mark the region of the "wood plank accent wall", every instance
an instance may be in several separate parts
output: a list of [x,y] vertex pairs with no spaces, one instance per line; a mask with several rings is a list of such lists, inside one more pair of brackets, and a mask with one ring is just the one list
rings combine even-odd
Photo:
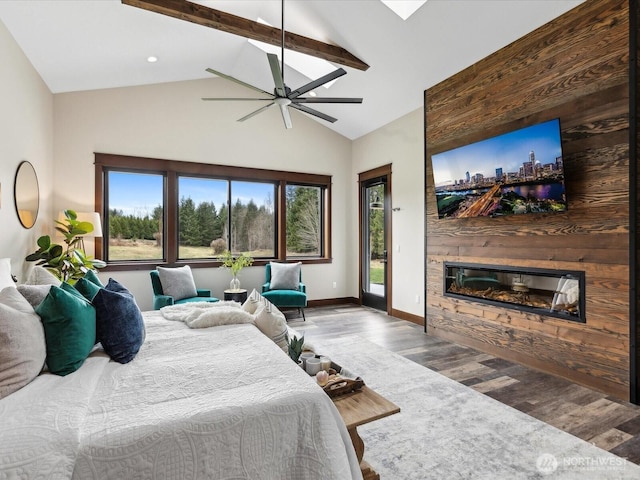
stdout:
[[630,169],[631,189],[629,201],[630,218],[635,219],[635,223],[631,225],[630,265],[635,265],[635,271],[631,274],[630,285],[631,310],[629,315],[632,320],[630,327],[631,342],[630,361],[631,378],[630,399],[633,403],[640,404],[640,375],[638,371],[640,363],[640,327],[638,317],[640,310],[640,297],[638,293],[638,278],[640,270],[640,256],[638,250],[640,246],[640,232],[638,228],[640,221],[640,188],[638,171],[640,170],[640,128],[638,124],[638,117],[640,110],[640,5],[638,0],[630,0],[630,83],[631,87],[630,92]]
[[[590,386],[629,400],[630,375],[629,156],[629,0],[590,0],[425,92],[426,192],[426,333],[460,342]],[[568,205],[567,213],[514,216],[503,218],[438,219],[431,163],[433,154],[553,118],[560,118]],[[586,281],[586,324],[443,296],[443,261],[585,271]]]

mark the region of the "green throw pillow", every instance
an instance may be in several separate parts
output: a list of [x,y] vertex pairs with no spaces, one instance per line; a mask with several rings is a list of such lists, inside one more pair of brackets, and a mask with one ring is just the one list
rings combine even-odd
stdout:
[[[65,281],[61,283],[60,288],[80,299],[84,300],[88,303],[92,305],[92,300],[95,296],[95,293],[90,299],[81,291],[77,289],[77,284],[71,284]],[[88,287],[85,283],[92,283],[90,282],[83,283],[87,291],[93,293],[92,287]],[[97,313],[96,315],[96,336],[97,334]],[[93,345],[98,343],[97,335]],[[97,286],[97,291],[101,290]]]
[[80,278],[74,285],[75,289],[86,299],[91,302],[102,287],[91,281],[85,278]]
[[96,313],[92,305],[71,285],[64,283],[60,287],[52,286],[48,294],[42,302],[36,309],[36,313],[41,317],[45,333],[47,357],[46,362],[51,373],[63,376],[73,372],[81,366],[91,351],[95,343],[96,335]]
[[87,301],[85,297],[75,288],[75,286],[65,281],[60,284],[60,288],[64,290],[66,292],[73,295],[78,298]]
[[89,270],[85,275],[83,278],[98,286],[99,287],[104,287],[103,283],[101,281],[94,270]]

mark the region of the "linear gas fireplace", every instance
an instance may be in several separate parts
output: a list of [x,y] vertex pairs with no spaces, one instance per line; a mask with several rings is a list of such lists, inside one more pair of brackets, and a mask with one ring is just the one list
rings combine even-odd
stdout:
[[445,262],[444,275],[444,295],[461,299],[471,300],[578,322],[585,322],[585,276],[583,271],[572,271],[457,263]]

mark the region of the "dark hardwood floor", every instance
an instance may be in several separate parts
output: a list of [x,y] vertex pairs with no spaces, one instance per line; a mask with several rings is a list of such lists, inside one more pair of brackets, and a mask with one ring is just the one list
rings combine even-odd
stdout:
[[290,326],[304,334],[306,339],[311,342],[315,339],[356,334],[426,367],[438,372],[497,400],[635,463],[640,465],[640,407],[560,378],[460,345],[424,334],[422,326],[392,317],[372,309],[353,305],[305,308],[306,319],[304,323],[296,311],[285,311]]

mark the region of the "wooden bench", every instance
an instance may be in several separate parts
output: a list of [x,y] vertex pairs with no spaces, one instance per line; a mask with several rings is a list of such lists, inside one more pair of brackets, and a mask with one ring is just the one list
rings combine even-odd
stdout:
[[364,443],[358,433],[356,427],[396,413],[401,412],[399,407],[365,385],[359,390],[355,392],[341,396],[334,397],[333,400],[349,432],[360,465],[364,480],[379,480],[380,477],[367,462],[363,460],[364,452]]

